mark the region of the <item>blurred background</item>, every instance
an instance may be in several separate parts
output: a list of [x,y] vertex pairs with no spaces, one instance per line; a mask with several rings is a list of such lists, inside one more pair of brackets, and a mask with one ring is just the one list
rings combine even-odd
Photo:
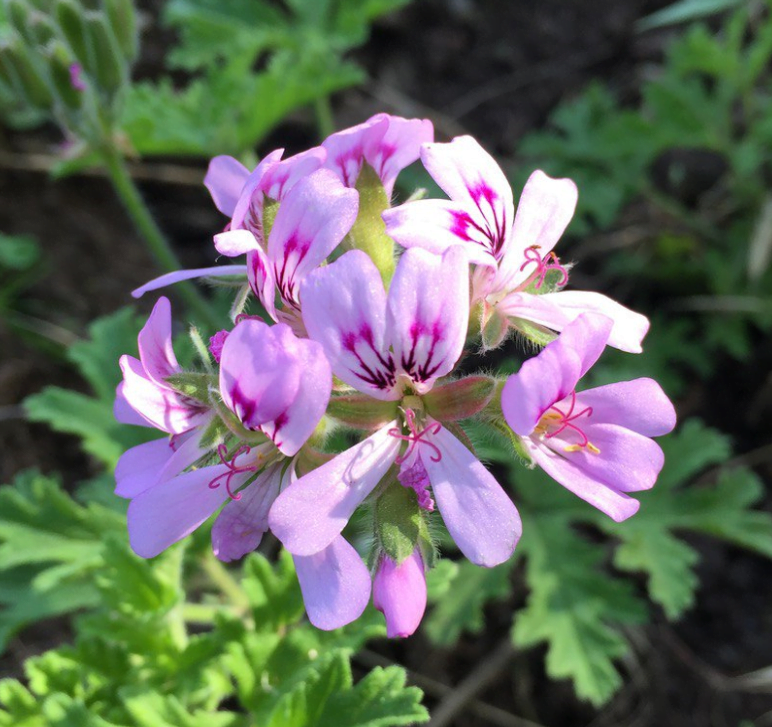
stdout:
[[[561,546],[549,554],[525,551],[530,562],[544,555],[559,580],[586,561],[600,573],[630,572],[624,597],[610,589],[601,606],[578,586],[544,608],[569,614],[569,621],[540,621],[532,597],[540,585],[521,560],[496,578],[464,584],[464,574],[443,572],[437,582],[434,613],[416,636],[402,643],[377,642],[353,660],[362,669],[396,660],[424,692],[438,725],[528,727],[640,725],[742,727],[772,724],[772,536],[768,521],[772,459],[772,18],[769,2],[726,0],[602,0],[598,2],[490,0],[138,0],[139,47],[115,33],[120,48],[79,65],[93,87],[79,97],[66,89],[72,61],[60,47],[36,56],[63,27],[68,53],[74,40],[66,11],[82,7],[97,26],[100,0],[56,4],[42,0],[9,0],[0,9],[0,469],[3,484],[29,468],[59,474],[67,490],[100,474],[121,451],[110,433],[110,357],[84,371],[80,342],[95,335],[91,322],[131,304],[130,291],[161,272],[112,185],[134,182],[185,268],[212,265],[216,259],[211,237],[225,225],[202,183],[209,157],[231,153],[249,166],[275,147],[301,152],[334,130],[359,123],[378,111],[433,120],[438,141],[471,133],[500,161],[517,194],[533,168],[575,179],[580,191],[578,213],[559,249],[562,260],[575,262],[571,285],[605,293],[652,318],[643,356],[607,353],[596,382],[652,375],[676,402],[683,428],[666,445],[675,492],[686,481],[717,487],[659,510],[637,531],[581,529],[588,553]],[[0,595],[0,630],[8,642],[0,675],[20,676],[23,659],[70,638],[69,620],[60,618],[20,631],[24,618],[10,617],[14,599]],[[400,177],[398,198],[432,182],[416,165]],[[646,617],[632,617],[627,595],[647,600]],[[577,628],[571,617],[611,627]],[[507,348],[498,357],[505,367],[513,354]],[[153,301],[142,300],[136,308],[147,314]],[[122,341],[110,355],[131,350]]]

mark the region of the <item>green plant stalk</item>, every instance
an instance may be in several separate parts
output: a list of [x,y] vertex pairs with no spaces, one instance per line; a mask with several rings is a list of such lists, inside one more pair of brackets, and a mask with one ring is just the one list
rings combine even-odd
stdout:
[[[182,268],[168,241],[154,219],[129,173],[121,155],[113,146],[105,145],[101,150],[101,156],[115,190],[136,227],[142,235],[149,249],[163,272],[174,272]],[[194,285],[189,282],[182,282],[177,285],[177,291],[191,310],[203,321],[217,329],[221,327],[221,323],[214,314],[206,301]]]
[[249,608],[249,601],[245,592],[227,569],[211,552],[207,552],[202,562],[202,566],[210,580],[229,600],[232,607],[239,611],[246,612]]
[[323,140],[333,133],[335,129],[335,125],[331,106],[329,96],[325,96],[316,100],[314,104],[318,135]]

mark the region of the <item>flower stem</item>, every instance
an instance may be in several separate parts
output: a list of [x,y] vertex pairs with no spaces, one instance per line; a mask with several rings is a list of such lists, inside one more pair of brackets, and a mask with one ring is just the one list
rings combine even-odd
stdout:
[[[165,236],[154,219],[129,173],[121,155],[112,145],[106,144],[101,149],[101,156],[113,185],[125,208],[163,272],[174,272],[182,267]],[[177,285],[178,292],[188,306],[203,321],[216,328],[220,327],[220,323],[203,297],[193,284],[185,281]]]
[[329,96],[325,96],[315,101],[315,113],[318,133],[321,139],[324,139],[334,132],[335,126]]
[[203,568],[211,581],[230,601],[232,606],[238,610],[248,611],[249,606],[249,602],[245,592],[233,577],[226,567],[211,553],[207,553],[203,561]]

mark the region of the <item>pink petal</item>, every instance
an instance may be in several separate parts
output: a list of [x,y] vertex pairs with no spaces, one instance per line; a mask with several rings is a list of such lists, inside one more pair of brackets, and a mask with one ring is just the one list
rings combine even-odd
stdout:
[[218,516],[212,528],[212,545],[215,556],[222,561],[228,562],[240,559],[258,547],[264,534],[268,529],[268,511],[279,493],[282,479],[282,469],[286,463],[282,462],[267,468],[247,487],[240,491],[241,497],[226,504]]
[[550,476],[572,492],[606,514],[618,523],[637,513],[639,506],[638,501],[607,485],[598,481],[579,467],[577,463],[557,453],[542,444],[534,443],[531,438],[525,438],[524,443],[534,461]]
[[298,393],[303,372],[301,360],[298,355],[298,340],[286,324],[270,326],[260,321],[247,319],[240,322],[229,335],[223,346],[220,373],[220,388],[223,401],[239,418],[244,425],[251,429],[259,429],[262,425],[273,422],[283,415]]
[[381,142],[388,131],[389,123],[389,116],[385,114],[377,114],[361,124],[331,135],[322,144],[327,153],[326,168],[332,170],[346,187],[354,187],[360,172],[364,159],[374,157]]
[[211,195],[217,209],[228,217],[232,216],[241,192],[249,176],[249,172],[242,164],[232,157],[223,155],[215,157],[210,161],[207,173],[204,179],[204,183]]
[[132,291],[131,295],[135,298],[140,298],[146,293],[152,291],[186,280],[205,277],[244,276],[247,272],[246,266],[242,265],[230,265],[228,266],[218,266],[207,268],[194,269],[177,271],[165,274],[154,279]]
[[514,212],[513,198],[510,185],[501,169],[492,157],[471,136],[460,136],[448,144],[430,143],[423,146],[421,156],[424,165],[434,179],[453,201],[461,205],[471,218],[486,234],[488,250],[495,259],[499,260],[508,243]]
[[513,503],[489,471],[468,449],[443,427],[431,440],[440,449],[441,457],[438,462],[428,456],[422,458],[429,476],[438,507],[449,532],[462,553],[473,563],[487,567],[492,567],[505,561],[511,556],[522,532],[520,517]]
[[411,556],[398,565],[386,555],[382,555],[373,583],[373,605],[385,615],[388,638],[407,637],[413,634],[419,625],[425,610],[427,599],[425,568],[420,551],[417,547]]
[[271,529],[289,551],[296,555],[311,555],[324,549],[340,534],[358,505],[368,496],[380,481],[396,458],[401,442],[388,432],[398,424],[394,421],[363,441],[297,480],[278,497],[274,504],[269,517]]
[[419,386],[420,394],[428,390],[436,379],[450,373],[463,350],[469,319],[469,288],[468,265],[463,251],[454,247],[447,250],[441,258],[418,248],[409,249],[400,258],[389,290],[387,312],[387,326],[391,339],[396,362]]
[[299,181],[286,196],[279,208],[270,234],[267,253],[273,265],[277,285],[284,300],[291,304],[297,304],[299,297],[298,288],[305,275],[322,263],[339,244],[351,228],[357,216],[358,206],[358,194],[353,190],[345,188],[336,176],[328,170],[319,170]]
[[362,251],[354,250],[346,253],[332,264],[314,271],[306,278],[301,290],[303,301],[303,321],[310,337],[320,342],[336,376],[346,383],[360,391],[382,400],[391,400],[398,397],[394,390],[395,378],[395,367],[385,339],[386,325],[386,297],[381,276],[371,258]]
[[278,149],[265,156],[251,173],[245,183],[232,215],[231,229],[246,229],[252,231],[262,240],[262,221],[264,197],[261,185],[264,175],[281,159],[284,149]]
[[250,231],[242,229],[232,229],[214,235],[214,244],[216,249],[219,253],[228,257],[236,257],[259,248],[258,242],[254,235]]
[[127,401],[123,392],[124,383],[120,382],[116,389],[116,396],[113,409],[113,413],[116,420],[120,423],[148,427],[152,426],[147,420],[135,411]]
[[182,370],[173,351],[171,327],[171,304],[167,298],[161,296],[156,303],[146,323],[141,330],[138,337],[139,356],[147,376],[161,387],[170,388],[166,382],[166,378]]
[[120,497],[127,498],[132,498],[158,483],[159,474],[174,453],[174,449],[169,438],[161,438],[129,449],[120,457],[116,465],[115,472],[116,485],[115,494]]
[[615,383],[579,392],[576,399],[576,406],[580,410],[588,406],[592,408],[592,420],[610,424],[616,424],[648,437],[664,435],[672,431],[676,423],[676,414],[673,406],[658,383],[648,378],[640,378],[632,381]]
[[432,122],[425,119],[405,119],[400,117],[388,116],[388,129],[378,145],[373,149],[367,150],[367,160],[376,172],[383,183],[387,196],[391,196],[396,178],[403,169],[418,160],[422,144],[433,141],[434,132]]
[[260,187],[266,197],[276,201],[282,201],[284,197],[299,180],[309,175],[322,167],[326,159],[326,151],[321,147],[316,147],[300,153],[274,164],[267,170],[260,183]]
[[482,228],[460,203],[446,200],[429,199],[407,203],[385,211],[382,215],[388,235],[405,248],[418,247],[439,255],[454,245],[460,245],[465,252],[469,262],[489,266],[496,266],[496,260],[491,251],[490,241],[486,229]]
[[247,255],[247,275],[251,289],[258,298],[268,314],[274,321],[278,320],[275,301],[276,297],[276,282],[272,265],[267,255],[260,247],[257,247]]
[[343,626],[357,619],[362,613],[369,602],[371,583],[369,571],[356,550],[343,538],[339,536],[332,541],[330,545],[320,552],[307,556],[294,556],[294,561],[308,616],[313,625],[323,630],[332,630]]
[[520,271],[520,267],[525,261],[525,249],[535,245],[539,247],[538,253],[543,257],[553,249],[565,230],[573,216],[578,196],[576,185],[569,179],[553,179],[538,169],[533,172],[527,181],[519,201],[509,244],[497,277],[497,289],[506,290],[514,288],[517,280],[524,279],[530,274],[530,270]]
[[[228,492],[221,479],[216,488],[208,486],[219,477],[231,472],[225,464],[194,470],[157,485],[143,492],[130,502],[127,517],[130,545],[136,554],[144,558],[152,558],[191,533],[213,514],[228,498]],[[233,476],[230,489],[234,491],[249,479],[251,472],[242,472]]]

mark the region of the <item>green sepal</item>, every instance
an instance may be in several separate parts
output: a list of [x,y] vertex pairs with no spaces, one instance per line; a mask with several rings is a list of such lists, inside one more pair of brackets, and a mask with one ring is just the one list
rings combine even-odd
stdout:
[[210,404],[210,391],[217,388],[217,379],[215,375],[205,373],[193,372],[181,372],[183,373],[173,374],[165,379],[168,384],[176,391],[185,396],[205,404]]
[[0,46],[0,62],[4,67],[3,74],[16,79],[14,86],[19,94],[23,96],[26,103],[31,107],[43,110],[49,110],[53,103],[53,97],[49,86],[36,67],[27,48],[18,37],[14,36],[7,44]]
[[558,334],[548,328],[520,318],[510,318],[511,327],[531,342],[541,347],[545,346],[557,338]]
[[255,446],[269,441],[267,437],[261,432],[253,430],[247,429],[238,418],[225,404],[220,398],[218,393],[213,390],[207,402],[215,412],[225,426],[239,441]]
[[35,41],[30,29],[31,17],[29,6],[21,0],[6,0],[5,5],[7,19],[10,25],[27,44],[34,45]]
[[438,421],[453,421],[468,418],[481,411],[488,405],[495,390],[496,380],[491,377],[482,375],[476,375],[435,385],[432,390],[423,397],[427,412]]
[[563,270],[557,269],[550,269],[546,271],[543,279],[537,289],[537,279],[535,279],[525,288],[523,292],[537,295],[556,292],[562,290],[565,286]]
[[92,68],[93,64],[86,35],[84,19],[78,6],[68,0],[57,0],[55,8],[55,18],[71,51],[79,63],[85,68]]
[[509,318],[496,307],[493,307],[489,315],[482,328],[481,334],[483,351],[488,351],[498,348],[504,341],[508,333],[510,325]]
[[123,85],[127,77],[127,71],[124,58],[105,18],[100,14],[88,14],[85,21],[85,31],[88,42],[93,52],[94,63],[93,67],[86,66],[86,70],[95,78],[100,89],[110,95],[116,93]]
[[200,438],[199,443],[199,447],[204,450],[212,450],[224,443],[230,432],[222,420],[218,417],[214,417]]
[[266,244],[274,223],[279,207],[279,202],[269,197],[265,196],[263,206],[262,224],[264,245]]
[[394,243],[386,233],[386,228],[381,214],[390,207],[389,200],[384,187],[376,172],[368,163],[364,162],[355,186],[359,194],[359,208],[356,220],[347,237],[349,247],[366,252],[374,262],[380,273],[386,287],[389,283],[395,270]]
[[486,420],[489,425],[503,436],[510,445],[514,453],[523,465],[530,467],[534,466],[533,461],[520,436],[515,434],[503,418],[496,416]]
[[125,58],[129,63],[133,62],[137,56],[139,48],[139,41],[136,12],[132,0],[103,0],[107,17],[111,28]]
[[36,12],[31,15],[30,22],[30,31],[33,40],[33,44],[39,49],[46,47],[56,36],[56,31],[50,19],[45,15]]
[[375,520],[376,538],[383,552],[398,564],[412,555],[423,534],[428,538],[428,534],[417,499],[416,493],[411,489],[401,486],[396,477],[397,468],[391,468],[384,478],[382,493],[375,503]]
[[83,92],[73,88],[70,71],[70,54],[60,41],[55,41],[45,53],[48,60],[50,73],[56,97],[64,106],[73,111],[79,110],[83,103]]
[[357,393],[353,394],[332,395],[327,410],[327,415],[354,429],[369,430],[377,428],[397,418],[398,414],[398,402],[377,400],[367,395]]

